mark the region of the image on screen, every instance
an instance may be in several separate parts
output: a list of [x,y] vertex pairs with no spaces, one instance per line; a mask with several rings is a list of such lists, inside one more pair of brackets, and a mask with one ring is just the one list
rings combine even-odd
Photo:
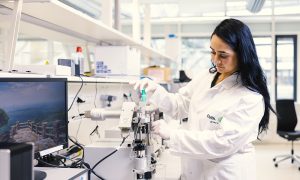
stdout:
[[35,152],[41,151],[61,145],[66,146],[68,133],[67,130],[67,92],[66,79],[58,78],[0,78],[0,142],[33,142],[35,146]]

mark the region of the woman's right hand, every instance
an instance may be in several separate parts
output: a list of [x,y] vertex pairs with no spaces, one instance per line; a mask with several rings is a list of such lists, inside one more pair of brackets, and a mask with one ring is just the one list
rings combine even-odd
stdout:
[[143,79],[136,81],[132,83],[129,83],[134,85],[134,90],[141,92],[141,90],[145,89],[146,93],[149,94],[153,94],[155,91],[160,85],[155,82],[152,80],[148,78],[143,78]]

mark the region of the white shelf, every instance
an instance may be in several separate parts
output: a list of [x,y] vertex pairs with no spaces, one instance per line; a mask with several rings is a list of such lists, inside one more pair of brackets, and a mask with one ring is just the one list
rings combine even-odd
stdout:
[[13,73],[1,72],[0,74],[0,78],[67,78],[69,83],[79,83],[83,81],[81,79],[82,77],[84,83],[122,83],[127,84],[132,81],[138,79],[138,77],[102,77],[85,77],[69,76],[62,76],[44,75],[40,74],[22,73]]
[[[104,78],[96,77],[82,77],[84,83],[123,83],[127,84],[135,79],[139,79],[137,77],[135,78],[130,77],[126,78],[127,77],[122,78],[108,77],[102,77]],[[82,81],[80,77],[72,76],[70,77],[66,77],[68,78],[68,82],[80,82]]]
[[[40,2],[30,1],[25,1],[23,4],[22,12],[24,16],[28,15],[27,20],[29,22],[28,17],[32,17],[32,19],[36,19],[36,18],[54,26],[59,31],[65,31],[66,34],[79,37],[88,41],[92,40],[95,42],[106,42],[113,45],[128,45],[140,49],[142,54],[147,57],[152,58],[163,60],[166,60],[170,62],[175,62],[174,60],[167,56],[152,48],[144,46],[141,41],[137,41],[126,35],[114,29],[107,26],[100,21],[93,18],[73,8],[68,6],[57,0],[41,0]],[[3,5],[7,7],[12,8],[12,3],[8,3],[0,2]]]

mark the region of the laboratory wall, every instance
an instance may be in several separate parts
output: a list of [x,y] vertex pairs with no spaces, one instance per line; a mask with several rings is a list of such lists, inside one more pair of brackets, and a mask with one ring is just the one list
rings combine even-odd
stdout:
[[[68,114],[69,118],[69,133],[70,137],[74,139],[80,143],[85,145],[97,142],[101,140],[110,139],[114,139],[117,141],[121,138],[121,134],[118,128],[119,116],[105,118],[103,119],[92,120],[91,118],[86,118],[84,113],[93,109],[102,109],[107,112],[120,112],[124,101],[132,100],[132,98],[136,99],[136,96],[135,96],[131,86],[127,83],[83,83],[82,87],[76,98],[75,97],[82,84],[81,82],[71,82],[68,86],[69,97],[68,100],[69,108],[74,98],[75,98],[74,103]],[[107,101],[108,96],[112,96],[112,102]],[[76,102],[79,97],[83,102]]]

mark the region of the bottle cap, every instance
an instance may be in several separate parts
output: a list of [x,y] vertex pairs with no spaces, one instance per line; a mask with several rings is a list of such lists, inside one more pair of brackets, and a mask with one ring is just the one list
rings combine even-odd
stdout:
[[76,52],[82,52],[82,48],[79,46],[76,47]]

